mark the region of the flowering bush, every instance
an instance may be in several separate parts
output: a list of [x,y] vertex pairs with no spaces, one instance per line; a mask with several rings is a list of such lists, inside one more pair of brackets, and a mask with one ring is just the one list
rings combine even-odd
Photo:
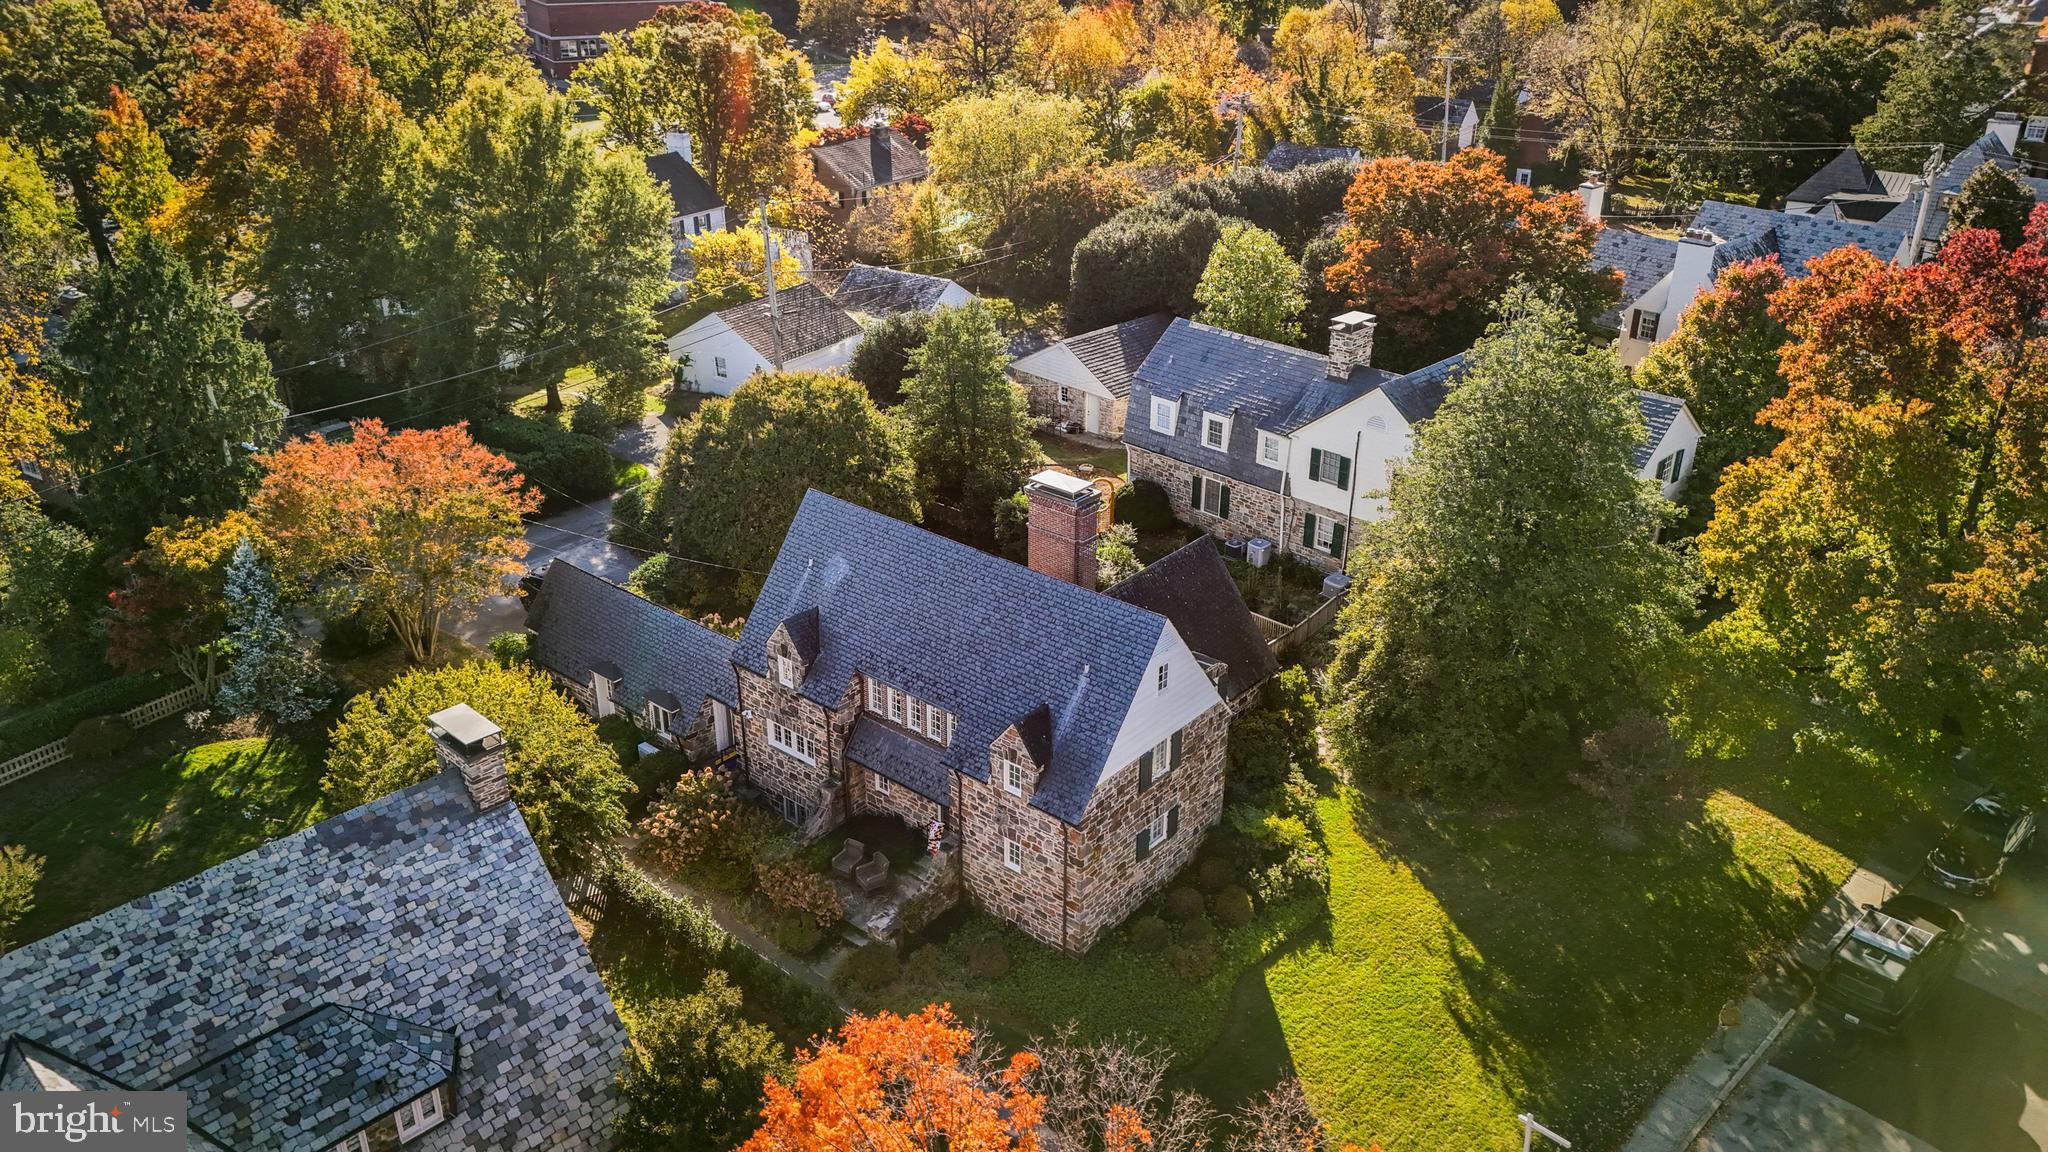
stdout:
[[844,912],[837,892],[830,882],[796,858],[759,862],[755,867],[755,878],[760,895],[778,908],[807,912],[822,924],[829,924],[840,919]]
[[723,777],[707,768],[683,772],[674,784],[665,789],[637,826],[646,854],[657,863],[676,872],[690,871],[721,888],[736,889],[745,886],[760,854],[778,835],[768,815],[740,802]]

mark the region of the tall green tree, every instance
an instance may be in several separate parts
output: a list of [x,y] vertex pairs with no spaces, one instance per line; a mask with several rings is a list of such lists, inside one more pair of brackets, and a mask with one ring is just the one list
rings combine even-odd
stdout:
[[[0,137],[0,459],[46,466],[55,464],[57,437],[68,421],[67,406],[50,385],[41,365],[45,343],[45,320],[56,293],[74,261],[76,233],[70,228],[43,172],[22,148]],[[0,469],[0,500],[31,496],[32,491],[17,469]]]
[[741,992],[722,970],[706,972],[700,988],[685,998],[656,1000],[639,1017],[619,1084],[628,1109],[619,1123],[619,1137],[626,1152],[674,1152],[685,1149],[736,1147],[758,1126],[761,1086],[769,1076],[787,1079],[790,1067],[787,1055],[773,1033],[743,1016]]
[[911,374],[904,382],[899,410],[907,426],[910,452],[926,490],[952,498],[964,493],[971,483],[1017,479],[1023,468],[1038,456],[1023,395],[1007,378],[1008,351],[989,306],[977,299],[962,307],[942,310],[932,316],[923,344],[909,355]]
[[516,0],[323,0],[317,10],[322,19],[346,29],[357,55],[411,117],[423,120],[439,115],[457,100],[471,78],[488,75],[508,78],[523,68],[523,32]]
[[174,516],[217,515],[238,504],[254,472],[243,445],[267,441],[279,430],[275,385],[263,349],[241,336],[241,320],[220,294],[152,234],[136,239],[119,266],[104,270],[74,314],[50,369],[54,385],[76,410],[77,427],[63,437],[67,459],[81,473],[81,511],[114,545],[134,545],[150,527]]
[[1271,233],[1248,224],[1226,224],[1194,292],[1201,309],[1197,320],[1256,338],[1291,343],[1301,339],[1300,315],[1306,301],[1297,284],[1299,268]]
[[94,564],[92,541],[76,528],[50,519],[30,500],[0,499],[0,702],[18,703],[73,686],[84,671],[105,672],[99,661],[80,659],[93,648],[89,628],[94,621],[92,600],[105,588]]
[[30,149],[48,173],[68,184],[79,225],[102,264],[112,263],[114,251],[103,224],[105,209],[98,192],[95,137],[101,127],[100,110],[108,105],[113,88],[132,79],[127,59],[106,25],[100,8],[90,0],[23,0],[0,6],[0,119],[9,135]]
[[1917,154],[1924,157],[1927,142],[1940,142],[1950,155],[1976,141],[1981,131],[1980,109],[1997,102],[2017,75],[2022,42],[2003,29],[1978,35],[1976,7],[1965,0],[1947,0],[1919,20],[1915,36],[1896,45],[1897,63],[1885,85],[1875,111],[1855,126],[1853,138],[1865,155],[1883,167],[1912,167]]
[[1966,177],[1956,197],[1950,204],[1947,231],[1948,237],[1972,229],[1989,229],[1997,234],[2002,245],[2011,250],[2024,242],[2026,227],[2035,207],[2034,193],[2010,171],[1988,160]]
[[1082,105],[1073,99],[1005,88],[991,95],[966,97],[947,104],[935,114],[929,158],[934,180],[975,218],[984,234],[1019,204],[1026,188],[1041,176],[1064,167],[1085,166],[1099,157]]
[[[603,377],[655,382],[665,367],[655,347],[653,311],[667,295],[671,251],[667,227],[669,204],[635,156],[600,153],[590,135],[576,132],[568,99],[531,82],[519,85],[477,84],[429,134],[425,165],[435,175],[426,208],[426,239],[414,256],[413,279],[426,306],[421,370],[442,376],[498,361],[514,379],[544,385],[549,411],[562,407],[559,383],[566,368],[588,363]],[[491,373],[468,377],[486,391],[497,383]],[[474,324],[439,323],[472,311],[479,315]],[[447,403],[443,396],[429,396],[425,404]]]
[[232,716],[260,715],[279,723],[300,723],[313,717],[329,700],[328,680],[321,667],[285,616],[276,577],[246,537],[240,541],[225,570],[223,589],[228,640],[232,650],[227,673],[214,700],[217,706]]
[[[765,574],[806,490],[816,488],[897,518],[919,519],[915,468],[896,423],[875,407],[862,386],[843,376],[798,372],[759,374],[742,383],[729,398],[711,400],[673,433],[656,482],[655,517],[668,523],[668,550],[689,557]],[[678,579],[691,575],[692,564],[673,565]]]
[[1504,301],[1504,318],[1471,350],[1467,375],[1417,437],[1411,461],[1393,478],[1390,516],[1367,526],[1348,563],[1357,590],[1340,617],[1328,726],[1341,762],[1355,773],[1399,785],[1508,777],[1536,749],[1569,747],[1567,738],[1603,723],[1641,690],[1641,678],[1690,616],[1697,582],[1685,560],[1653,539],[1671,506],[1635,474],[1630,458],[1644,431],[1628,377],[1609,349],[1585,346],[1570,312],[1521,288]]

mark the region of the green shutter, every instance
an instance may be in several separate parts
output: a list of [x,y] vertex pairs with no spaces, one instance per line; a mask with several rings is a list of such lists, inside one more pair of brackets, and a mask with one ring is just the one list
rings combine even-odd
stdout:
[[1322,450],[1311,448],[1309,464],[1309,474],[1312,479],[1320,479],[1320,467],[1322,454]]
[[1139,767],[1139,788],[1141,792],[1149,788],[1152,783],[1154,764],[1154,752],[1148,749],[1141,757],[1138,763]]
[[1200,511],[1202,506],[1202,478],[1198,475],[1192,478],[1191,508],[1196,511]]
[[1149,841],[1149,828],[1139,830],[1136,835],[1135,846],[1135,859],[1141,862],[1146,859],[1151,849],[1151,845]]
[[1170,757],[1169,762],[1171,767],[1177,769],[1182,762],[1183,740],[1183,731],[1175,731],[1171,738]]
[[1345,537],[1345,524],[1339,523],[1332,526],[1331,554],[1340,558],[1344,555]]
[[1230,488],[1226,485],[1219,485],[1220,491],[1218,517],[1227,518],[1230,513]]
[[1313,513],[1304,514],[1302,538],[1302,547],[1314,549],[1316,528],[1316,518]]
[[1348,491],[1351,473],[1351,458],[1339,456],[1338,461],[1337,487]]

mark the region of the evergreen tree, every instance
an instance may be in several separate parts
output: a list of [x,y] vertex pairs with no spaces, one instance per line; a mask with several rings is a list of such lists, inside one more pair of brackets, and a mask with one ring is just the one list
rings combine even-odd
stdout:
[[1948,0],[1918,23],[1919,34],[1896,47],[1898,64],[1885,84],[1875,110],[1854,127],[1853,139],[1866,158],[1881,167],[1908,168],[1924,157],[1928,141],[1941,141],[1948,156],[1976,141],[1980,132],[1980,109],[2001,99],[2017,67],[2012,38],[1997,32],[1978,34],[1976,5],[1957,0]]
[[1946,236],[1971,229],[1988,229],[1997,233],[2002,247],[2011,250],[2023,243],[2027,223],[2035,208],[2034,194],[2011,171],[1987,160],[1966,178],[1950,208]]
[[233,650],[228,671],[214,699],[218,707],[234,715],[261,714],[278,723],[296,723],[309,719],[330,701],[327,679],[316,658],[307,650],[284,616],[276,578],[246,537],[237,546],[226,571],[224,589],[227,603],[228,637]]
[[901,414],[906,418],[910,451],[927,489],[952,499],[962,493],[972,480],[1013,480],[1038,455],[1022,393],[1006,378],[1007,347],[995,325],[993,311],[978,299],[961,308],[943,310],[932,317],[924,344],[909,355],[912,373],[902,386]]

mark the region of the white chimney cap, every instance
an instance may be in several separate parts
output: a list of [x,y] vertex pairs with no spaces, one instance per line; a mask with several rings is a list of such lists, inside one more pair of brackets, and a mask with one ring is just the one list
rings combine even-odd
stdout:
[[1348,331],[1359,326],[1376,323],[1376,315],[1362,311],[1354,310],[1334,316],[1331,322],[1333,328],[1344,330]]
[[493,737],[502,737],[501,729],[467,704],[463,702],[428,716],[428,723],[431,730],[438,736],[444,736],[459,746],[470,749],[489,746]]
[[1093,485],[1085,479],[1053,470],[1048,469],[1035,474],[1029,478],[1028,484],[1044,487],[1070,497],[1074,497],[1093,490]]

